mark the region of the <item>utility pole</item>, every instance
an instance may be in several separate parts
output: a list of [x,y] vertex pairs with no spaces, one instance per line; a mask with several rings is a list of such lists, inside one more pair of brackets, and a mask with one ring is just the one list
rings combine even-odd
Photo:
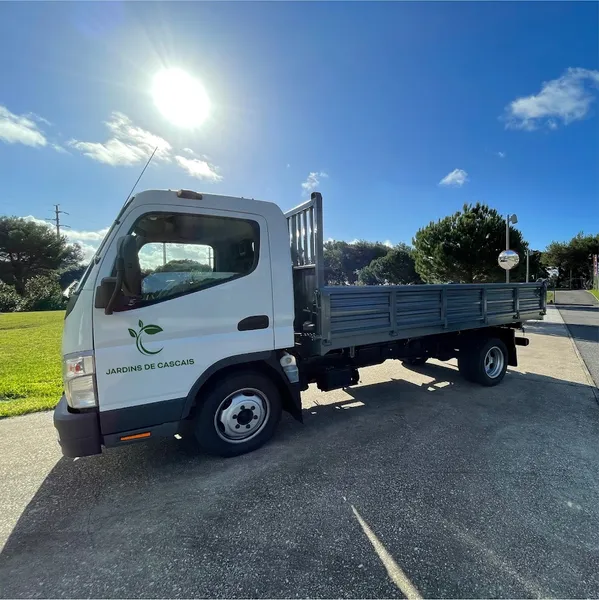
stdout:
[[530,282],[529,281],[529,258],[530,252],[527,248],[526,253],[526,283]]
[[62,224],[60,221],[60,215],[63,214],[69,215],[69,213],[65,211],[60,210],[60,204],[55,204],[54,206],[55,218],[50,218],[44,219],[51,222],[55,224],[57,238],[60,239],[61,235],[61,228],[70,228],[70,226]]

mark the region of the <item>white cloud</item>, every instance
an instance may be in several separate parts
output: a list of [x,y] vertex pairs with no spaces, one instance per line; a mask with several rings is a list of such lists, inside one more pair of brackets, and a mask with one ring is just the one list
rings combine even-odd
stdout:
[[501,151],[500,151],[496,153],[499,158],[504,158],[506,157],[506,153]]
[[56,144],[52,143],[51,146],[54,150],[62,154],[70,154],[66,149],[58,144]]
[[49,126],[53,125],[48,120],[34,113],[30,113],[19,115],[13,113],[5,107],[0,105],[0,141],[12,144],[18,143],[33,147],[49,147],[60,153],[68,153],[63,147],[58,144],[50,142],[43,130],[39,127],[38,123]]
[[48,120],[35,113],[31,112],[30,112],[25,115],[24,116],[32,120],[37,121],[44,124],[48,126],[52,126],[52,123]]
[[94,245],[83,242],[78,241],[69,239],[69,242],[78,244],[81,249],[83,257],[82,259],[82,263],[85,264],[89,263],[92,258],[96,252],[98,245]]
[[176,155],[175,160],[179,166],[185,170],[190,175],[196,178],[213,182],[218,182],[223,179],[208,162],[196,158],[191,159]]
[[465,170],[456,168],[442,179],[439,183],[439,185],[460,187],[464,185],[468,181],[469,181],[467,172]]
[[594,100],[595,88],[599,87],[599,71],[580,68],[568,68],[561,77],[544,83],[538,94],[519,98],[513,101],[507,106],[504,118],[506,122],[506,128],[522,129],[530,131],[546,125],[549,129],[556,129],[559,124],[567,125],[574,121],[583,119],[588,113],[591,105]]
[[125,115],[119,112],[113,112],[110,121],[106,122],[107,127],[113,134],[114,138],[132,147],[136,147],[145,152],[149,156],[156,149],[155,159],[160,160],[170,161],[170,153],[172,149],[171,145],[164,139],[148,131],[134,125],[130,119]]
[[33,147],[42,147],[47,145],[47,140],[45,136],[31,117],[33,115],[17,115],[8,110],[6,107],[0,105],[0,140],[10,144],[19,143]]
[[85,241],[100,242],[104,237],[108,231],[108,227],[96,231],[92,231],[70,230],[64,233],[71,239],[76,239],[81,241]]
[[310,172],[306,180],[301,185],[304,192],[309,193],[317,188],[320,184],[320,179],[328,177],[327,173],[323,172]]
[[85,155],[99,162],[113,166],[129,166],[145,162],[151,155],[156,147],[154,161],[169,163],[173,161],[189,175],[196,178],[212,182],[222,181],[222,176],[218,174],[217,168],[208,161],[208,157],[199,155],[190,148],[184,148],[180,151],[195,158],[189,158],[175,154],[172,145],[163,138],[133,124],[130,118],[119,112],[113,112],[109,121],[105,123],[111,135],[106,142],[90,142],[74,140],[69,141],[68,145],[80,151]]
[[87,263],[95,253],[98,247],[108,231],[108,227],[95,231],[77,230],[65,229],[64,233],[70,243],[76,243],[81,247],[84,257],[83,262]]
[[127,116],[119,112],[113,112],[110,119],[105,124],[112,135],[106,142],[87,142],[75,140],[70,140],[68,144],[94,160],[113,166],[128,166],[136,164],[148,159],[156,147],[155,160],[169,162],[172,147],[166,140],[134,125]]
[[126,144],[120,140],[113,138],[104,143],[90,142],[81,142],[74,140],[70,140],[68,144],[94,160],[113,166],[130,166],[149,158],[151,151],[148,155],[140,148]]

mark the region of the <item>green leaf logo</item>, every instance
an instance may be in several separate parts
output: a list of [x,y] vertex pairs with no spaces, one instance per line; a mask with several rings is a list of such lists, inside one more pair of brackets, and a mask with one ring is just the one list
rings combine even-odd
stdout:
[[148,355],[154,355],[159,353],[164,349],[162,348],[155,351],[148,350],[143,344],[141,334],[155,335],[164,331],[159,325],[149,324],[144,326],[143,322],[139,319],[138,323],[140,330],[137,332],[129,327],[128,331],[131,337],[135,338],[136,347],[141,354]]
[[145,333],[146,333],[150,335],[154,335],[163,331],[164,330],[160,327],[156,325],[149,325],[144,328]]

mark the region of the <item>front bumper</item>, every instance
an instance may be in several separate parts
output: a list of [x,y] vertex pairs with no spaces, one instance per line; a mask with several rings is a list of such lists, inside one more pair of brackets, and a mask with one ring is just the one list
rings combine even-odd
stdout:
[[70,412],[65,396],[63,395],[54,411],[54,426],[58,432],[60,445],[64,456],[71,458],[93,455],[101,453],[101,438],[98,411]]

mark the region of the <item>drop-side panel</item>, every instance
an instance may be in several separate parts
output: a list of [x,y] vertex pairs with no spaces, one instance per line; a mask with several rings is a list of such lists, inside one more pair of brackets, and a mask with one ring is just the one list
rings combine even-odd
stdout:
[[479,284],[395,286],[331,286],[320,288],[320,352],[324,354],[333,349],[400,339],[517,322],[542,318],[546,310],[545,285],[540,283],[524,284]]

